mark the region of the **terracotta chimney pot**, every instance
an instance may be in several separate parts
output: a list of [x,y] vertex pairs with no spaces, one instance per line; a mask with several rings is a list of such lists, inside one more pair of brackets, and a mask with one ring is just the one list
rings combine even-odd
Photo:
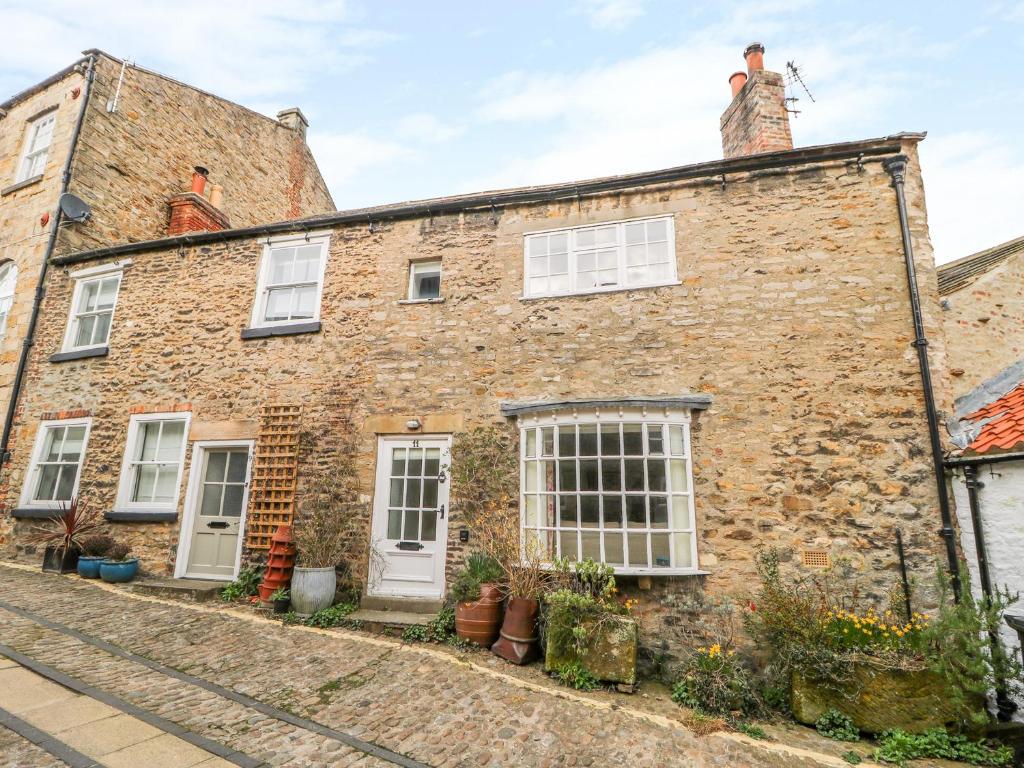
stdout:
[[744,56],[746,60],[748,70],[748,74],[752,76],[755,71],[764,69],[763,55],[765,50],[762,44],[756,42],[749,45],[744,52]]
[[739,71],[732,74],[729,79],[732,90],[732,96],[735,98],[740,92],[747,81],[748,77],[746,72]]
[[192,176],[192,180],[191,191],[196,194],[202,196],[204,193],[208,175],[208,170],[200,166],[195,166]]

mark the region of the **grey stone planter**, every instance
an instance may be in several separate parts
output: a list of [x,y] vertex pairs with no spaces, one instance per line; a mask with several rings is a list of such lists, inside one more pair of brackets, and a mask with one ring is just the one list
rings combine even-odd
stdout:
[[296,567],[293,572],[290,590],[292,609],[301,616],[308,616],[333,604],[336,586],[335,568],[304,568]]

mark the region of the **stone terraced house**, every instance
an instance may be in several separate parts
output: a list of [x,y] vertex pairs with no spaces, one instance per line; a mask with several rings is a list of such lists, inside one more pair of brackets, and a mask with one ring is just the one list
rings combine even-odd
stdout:
[[[185,84],[91,49],[73,64],[0,104],[0,409],[6,412],[33,310],[33,301],[41,267],[50,257],[118,243],[150,240],[167,234],[170,211],[176,212],[172,229],[244,226],[327,212],[335,207],[305,141],[305,119],[298,109],[283,110],[277,121]],[[57,203],[63,193],[72,193],[89,206],[91,216],[81,222],[68,218]],[[196,165],[209,169],[211,199],[187,191]]]
[[[454,439],[477,425],[504,425],[519,432],[521,529],[558,555],[596,558],[617,567],[621,589],[639,599],[644,642],[654,655],[685,643],[684,608],[692,594],[745,595],[753,589],[755,547],[776,544],[797,568],[816,568],[842,556],[862,570],[869,591],[880,596],[898,579],[896,529],[901,528],[911,573],[927,577],[941,553],[941,487],[936,481],[905,255],[911,245],[930,353],[941,370],[945,355],[915,133],[793,150],[781,76],[764,70],[757,45],[747,50],[748,71],[732,76],[733,100],[721,119],[725,159],[651,172],[382,206],[260,225],[63,252],[54,259],[7,466],[6,553],[22,555],[29,521],[81,488],[81,501],[105,512],[113,535],[130,540],[148,572],[186,577],[232,579],[249,546],[258,552],[275,521],[290,518],[294,498],[285,479],[297,473],[300,510],[303,477],[332,449],[331,430],[353,424],[371,539],[385,561],[367,588],[369,599],[437,601],[471,540],[451,508],[445,471]],[[100,275],[117,276],[116,310],[102,355],[61,361],[82,284]],[[288,448],[299,430],[322,435],[307,455]],[[905,230],[895,186],[906,192]],[[935,397],[945,403],[945,378],[938,378]]]

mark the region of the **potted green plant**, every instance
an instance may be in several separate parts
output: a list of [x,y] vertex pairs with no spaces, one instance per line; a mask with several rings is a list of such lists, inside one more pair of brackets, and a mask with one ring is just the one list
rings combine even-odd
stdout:
[[986,694],[1002,685],[1010,696],[1021,692],[1021,665],[998,644],[989,644],[989,635],[998,631],[1002,611],[1017,599],[1005,590],[995,590],[990,598],[974,600],[965,577],[959,602],[952,599],[947,575],[940,568],[937,573],[938,612],[931,616],[912,611],[905,591],[893,589],[888,606],[875,606],[858,592],[853,569],[843,560],[824,573],[811,575],[783,574],[778,553],[771,548],[759,554],[757,564],[762,583],[746,617],[747,631],[760,647],[771,654],[773,663],[791,682],[791,710],[796,720],[811,725],[831,709],[849,718],[857,729],[876,734],[893,728],[916,733],[953,723],[966,728],[985,726],[990,718],[984,707]]
[[555,563],[554,582],[558,588],[544,595],[546,612],[545,653],[545,670],[558,674],[568,666],[580,665],[593,679],[631,686],[636,683],[638,628],[636,622],[628,616],[628,609],[614,599],[616,588],[613,567],[589,559],[571,564],[563,560]]
[[81,545],[81,553],[78,559],[77,568],[78,575],[83,578],[92,579],[100,578],[100,564],[115,543],[113,538],[105,534],[101,534],[84,538]]
[[123,583],[131,581],[137,575],[139,568],[138,558],[132,556],[129,545],[119,542],[111,546],[106,556],[100,564],[100,576],[106,583]]
[[296,565],[292,574],[290,594],[292,608],[299,616],[309,616],[332,605],[334,601],[337,583],[336,568],[342,561],[346,552],[345,537],[346,528],[341,511],[328,503],[320,503],[320,499],[315,497],[303,504],[302,514],[292,527],[297,551]]
[[487,648],[491,646],[498,637],[501,615],[502,594],[500,584],[503,573],[502,568],[495,558],[481,552],[475,552],[469,555],[466,565],[454,581],[450,593],[456,604],[455,613],[456,634],[462,639]]
[[273,605],[273,612],[276,614],[284,614],[288,612],[290,604],[290,593],[288,589],[284,587],[278,587],[270,596],[270,600]]
[[47,519],[47,524],[35,528],[30,538],[33,543],[41,544],[45,546],[42,570],[60,573],[68,573],[76,570],[82,542],[85,536],[100,528],[101,523],[96,512],[83,509],[79,504],[77,498],[72,498],[69,503],[61,502],[60,509]]

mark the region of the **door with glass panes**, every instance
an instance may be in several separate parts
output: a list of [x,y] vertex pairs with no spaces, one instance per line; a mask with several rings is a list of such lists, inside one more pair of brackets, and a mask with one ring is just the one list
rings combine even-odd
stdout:
[[447,537],[450,442],[449,438],[402,438],[380,437],[374,503],[373,536],[374,553],[371,559],[371,581],[369,590],[372,594],[424,598],[440,598],[444,591],[444,567]]
[[185,576],[195,578],[234,579],[240,549],[249,482],[249,446],[197,446],[193,461],[197,463],[197,473],[193,473],[195,486],[192,490],[192,530]]

